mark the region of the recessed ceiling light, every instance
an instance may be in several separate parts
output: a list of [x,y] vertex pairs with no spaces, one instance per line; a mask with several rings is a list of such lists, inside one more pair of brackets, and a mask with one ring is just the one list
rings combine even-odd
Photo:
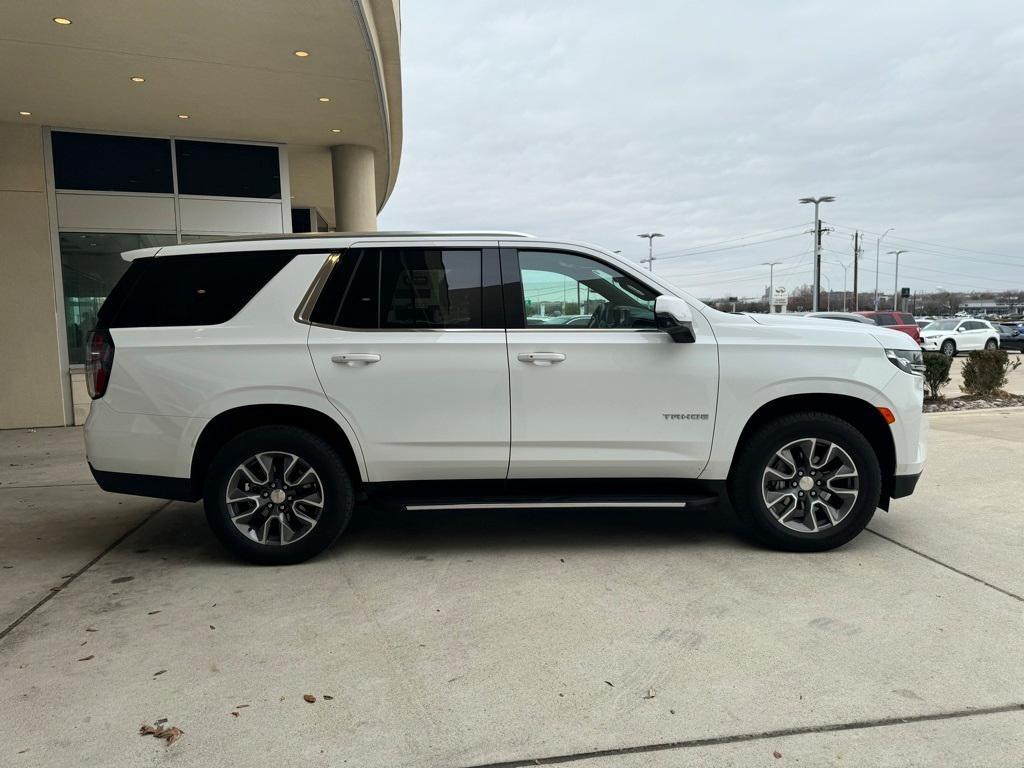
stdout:
[[190,115],[186,114],[178,114],[177,116],[178,118],[183,120],[190,119]]
[[333,133],[341,133],[342,131],[342,129],[336,128],[332,128],[331,131]]
[[330,102],[330,98],[328,97],[319,97],[318,101],[323,103]]
[[28,111],[19,111],[19,115],[22,116],[26,117],[31,116],[32,113]]
[[294,51],[294,56],[302,58],[309,57],[310,55],[309,51],[299,50]]
[[65,17],[53,17],[52,21],[60,25],[68,26],[72,24],[71,20]]
[[133,76],[129,79],[133,82],[137,83],[141,83],[145,82],[145,78],[141,76]]

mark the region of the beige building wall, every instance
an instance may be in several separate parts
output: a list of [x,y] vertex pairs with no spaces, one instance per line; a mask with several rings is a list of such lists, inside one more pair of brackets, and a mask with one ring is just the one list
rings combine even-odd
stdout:
[[0,381],[0,428],[61,425],[65,423],[64,388],[58,338],[59,315],[56,310],[50,217],[45,181],[43,135],[41,127],[0,122],[0,358],[3,362],[3,375]]
[[334,197],[330,147],[303,145],[287,145],[291,202],[292,207],[316,207],[333,230],[335,224]]

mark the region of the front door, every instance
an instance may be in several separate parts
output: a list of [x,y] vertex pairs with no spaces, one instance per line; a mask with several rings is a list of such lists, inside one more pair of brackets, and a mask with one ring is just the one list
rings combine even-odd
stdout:
[[484,247],[386,247],[357,244],[341,255],[313,311],[308,343],[316,371],[327,397],[354,428],[372,482],[447,479],[501,479],[506,476],[509,454],[509,381],[497,249]]
[[714,427],[718,380],[717,348],[706,321],[695,312],[696,343],[677,343],[655,327],[654,301],[658,292],[592,254],[539,249],[502,250],[502,270],[506,285],[506,313],[509,317],[508,356],[511,390],[512,439],[509,478],[696,478],[708,461]]

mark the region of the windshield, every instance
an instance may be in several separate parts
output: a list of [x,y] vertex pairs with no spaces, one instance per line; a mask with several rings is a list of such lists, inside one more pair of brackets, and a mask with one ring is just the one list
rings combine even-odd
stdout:
[[941,331],[954,330],[959,325],[960,321],[954,320],[945,320],[941,321],[936,321],[926,326],[924,330],[930,330]]

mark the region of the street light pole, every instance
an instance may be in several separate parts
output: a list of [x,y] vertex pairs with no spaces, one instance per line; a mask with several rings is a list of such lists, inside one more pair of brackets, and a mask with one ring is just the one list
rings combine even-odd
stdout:
[[899,290],[898,287],[898,274],[899,256],[908,251],[904,249],[900,250],[892,251],[888,252],[889,255],[895,255],[894,283],[893,306],[893,310],[897,312],[897,298]]
[[819,217],[819,204],[825,202],[834,202],[835,196],[825,196],[800,198],[799,203],[804,204],[813,203],[814,207],[814,282],[812,304],[813,311],[819,311],[819,301],[821,274],[821,225]]
[[879,276],[880,260],[879,256],[880,252],[880,242],[886,235],[894,229],[892,226],[876,239],[876,279],[874,303],[874,310],[879,311]]
[[653,263],[655,259],[653,256],[653,238],[664,237],[664,235],[660,233],[655,232],[653,233],[645,233],[637,235],[639,237],[648,239],[649,243],[649,255],[646,260],[641,259],[640,263],[648,263],[649,271],[653,271]]
[[774,285],[773,274],[774,266],[781,263],[777,261],[775,262],[765,262],[761,265],[766,265],[770,267],[770,283],[768,295],[768,312],[769,314],[773,313],[772,299],[774,294]]

